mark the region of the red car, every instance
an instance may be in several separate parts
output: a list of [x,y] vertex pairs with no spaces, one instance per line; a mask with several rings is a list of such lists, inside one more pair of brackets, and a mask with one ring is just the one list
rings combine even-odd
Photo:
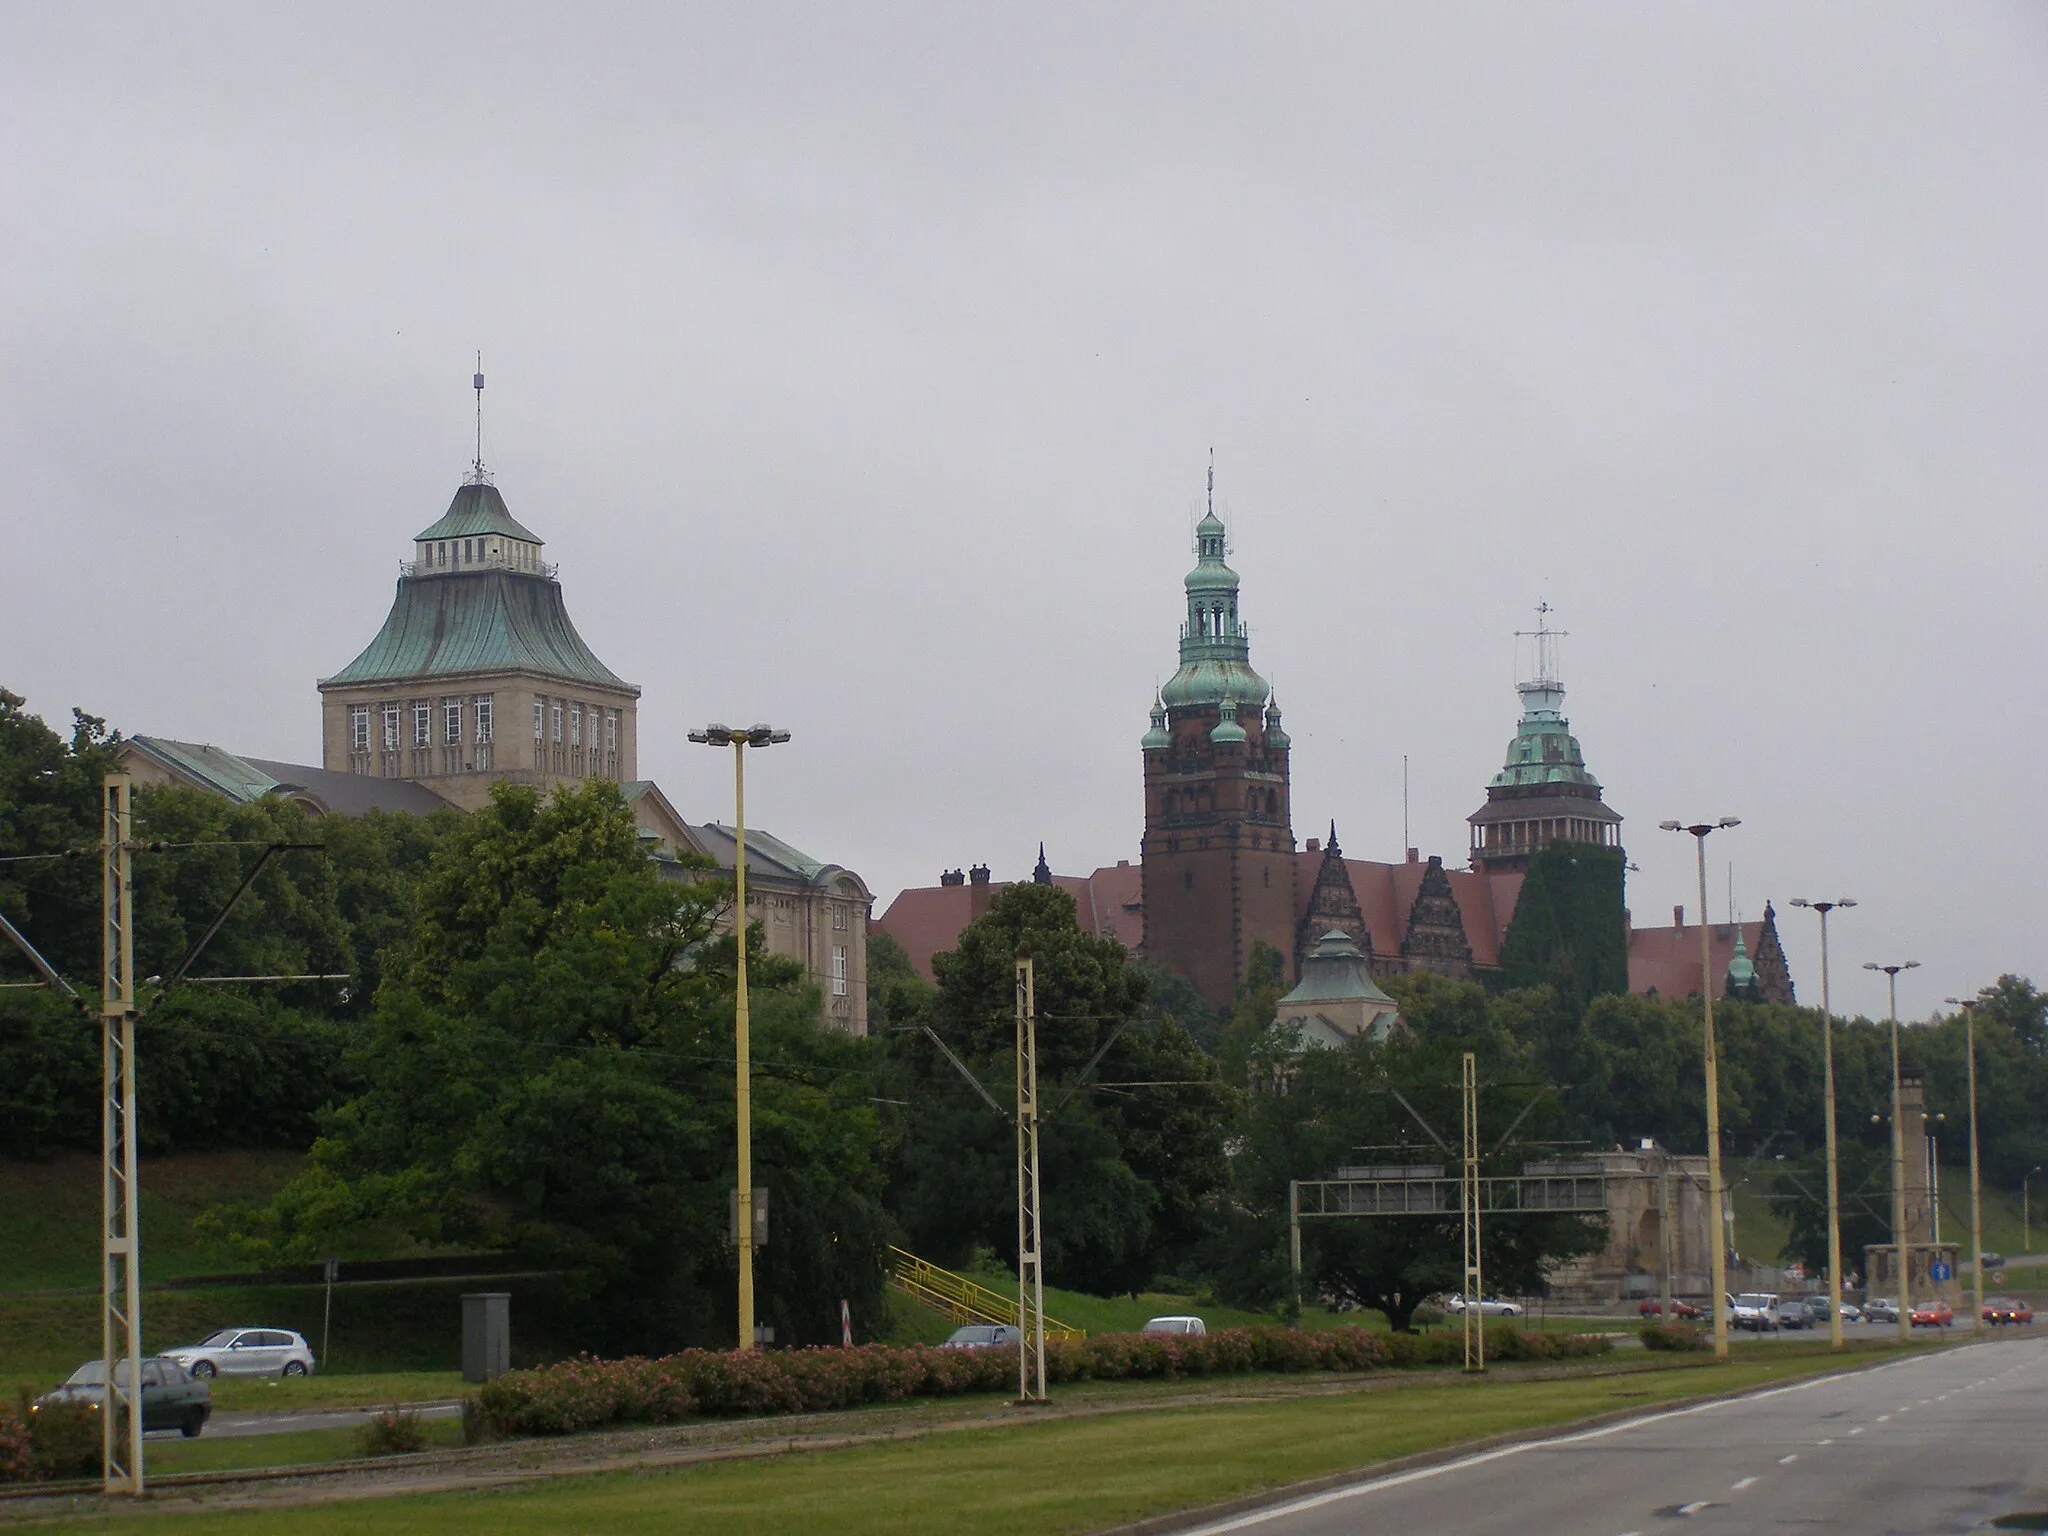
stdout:
[[[1696,1319],[1702,1316],[1701,1309],[1686,1301],[1674,1299],[1670,1314],[1677,1319]],[[1662,1303],[1654,1299],[1645,1299],[1639,1305],[1639,1315],[1646,1317],[1657,1317],[1662,1315]]]
[[2025,1300],[1999,1298],[1989,1301],[1985,1305],[1982,1316],[1985,1322],[1998,1326],[2014,1324],[2032,1324],[2034,1312]]
[[1947,1303],[1939,1301],[1915,1303],[1911,1311],[1911,1326],[1916,1327],[1949,1327],[1953,1322],[1953,1311]]

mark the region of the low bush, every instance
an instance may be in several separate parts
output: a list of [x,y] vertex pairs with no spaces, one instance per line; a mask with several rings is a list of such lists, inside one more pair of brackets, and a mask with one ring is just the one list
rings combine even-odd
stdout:
[[[103,1447],[99,1410],[91,1403],[76,1401],[47,1404],[30,1412],[25,1400],[22,1405],[22,1416],[27,1422],[32,1447],[33,1475],[39,1480],[63,1480],[92,1477],[100,1472]],[[116,1422],[125,1426],[125,1411]]]
[[[1016,1351],[867,1346],[745,1353],[690,1350],[664,1358],[605,1361],[585,1356],[556,1365],[508,1373],[485,1385],[474,1398],[476,1419],[492,1433],[523,1435],[563,1434],[621,1423],[661,1424],[692,1416],[723,1417],[838,1410],[868,1403],[1013,1390],[1018,1379]],[[1354,1372],[1460,1363],[1463,1348],[1457,1335],[1385,1336],[1352,1327],[1313,1331],[1254,1326],[1193,1337],[1113,1333],[1077,1340],[1047,1341],[1047,1380],[1057,1383],[1273,1372]],[[1525,1335],[1501,1327],[1488,1332],[1488,1354],[1503,1360],[1548,1359],[1604,1353],[1609,1341],[1586,1335]]]
[[363,1425],[359,1433],[359,1450],[363,1456],[371,1457],[417,1453],[426,1446],[425,1432],[417,1412],[393,1408],[376,1414]]
[[1647,1324],[1638,1331],[1644,1348],[1655,1351],[1684,1352],[1700,1351],[1708,1347],[1706,1335],[1699,1327],[1683,1322]]
[[0,1404],[0,1483],[29,1481],[35,1474],[34,1446],[26,1415],[5,1404]]

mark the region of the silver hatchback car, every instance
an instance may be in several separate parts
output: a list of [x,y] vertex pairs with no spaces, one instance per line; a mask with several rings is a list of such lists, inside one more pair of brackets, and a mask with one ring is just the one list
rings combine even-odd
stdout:
[[165,1356],[180,1363],[192,1376],[203,1379],[231,1375],[275,1376],[289,1377],[311,1375],[316,1363],[304,1336],[288,1330],[256,1328],[222,1328],[194,1345],[167,1350]]

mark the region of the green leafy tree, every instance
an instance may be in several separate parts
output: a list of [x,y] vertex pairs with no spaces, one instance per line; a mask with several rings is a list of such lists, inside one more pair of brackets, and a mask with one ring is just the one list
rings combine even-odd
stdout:
[[[490,804],[448,832],[418,888],[415,936],[387,957],[385,978],[350,1059],[364,1088],[332,1116],[309,1170],[243,1231],[244,1239],[287,1258],[334,1252],[362,1233],[396,1228],[416,1239],[512,1250],[575,1276],[596,1347],[646,1349],[729,1339],[735,1312],[727,1212],[735,1165],[733,1094],[733,942],[713,934],[731,887],[696,870],[694,880],[665,880],[642,851],[630,814],[613,785],[593,781],[543,800],[530,789],[495,786]],[[771,1190],[771,1236],[756,1273],[762,1317],[797,1342],[836,1336],[839,1298],[874,1317],[887,1235],[872,1094],[872,1047],[818,1028],[818,998],[790,963],[759,953],[758,930],[749,933],[753,1010],[755,1180]]]
[[956,950],[935,957],[938,991],[927,1012],[930,1025],[1006,1109],[997,1114],[919,1032],[898,1036],[897,1055],[906,1099],[893,1189],[898,1215],[918,1250],[942,1261],[963,1259],[979,1243],[1013,1262],[1016,1254],[1014,1132],[1006,1113],[1015,1100],[1014,966],[1022,955],[1034,958],[1041,1105],[1040,1168],[1047,1278],[1057,1284],[1103,1294],[1137,1290],[1199,1243],[1227,1174],[1223,1148],[1233,1102],[1212,1061],[1173,1019],[1144,1017],[1144,978],[1131,969],[1123,946],[1080,930],[1071,896],[1053,886],[1015,885],[996,894],[986,915],[964,930]]
[[[1891,1242],[1889,1150],[1852,1136],[1838,1142],[1838,1177],[1841,1250],[1844,1272],[1861,1272],[1865,1247]],[[1782,1169],[1773,1177],[1772,1192],[1789,1223],[1781,1256],[1806,1265],[1811,1273],[1824,1274],[1828,1265],[1825,1149],[1817,1149]]]

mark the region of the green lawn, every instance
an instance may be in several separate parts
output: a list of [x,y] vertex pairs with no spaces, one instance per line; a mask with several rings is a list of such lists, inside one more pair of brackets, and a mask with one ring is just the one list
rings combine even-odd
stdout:
[[219,1379],[212,1384],[212,1398],[216,1413],[381,1407],[389,1404],[442,1402],[460,1398],[473,1389],[456,1370],[325,1375],[285,1379]]
[[1559,1425],[1609,1410],[1645,1408],[1720,1391],[1759,1386],[1832,1368],[1824,1352],[1789,1346],[1722,1365],[1683,1363],[1617,1376],[1555,1380],[1433,1380],[1344,1394],[1132,1412],[932,1435],[924,1440],[669,1471],[644,1470],[482,1491],[278,1509],[89,1518],[96,1530],[170,1533],[290,1529],[298,1536],[390,1530],[487,1536],[596,1531],[622,1536],[687,1529],[739,1536],[900,1536],[903,1532],[946,1531],[952,1536],[1044,1536],[1085,1532],[1502,1432]]
[[[253,1469],[313,1464],[361,1456],[359,1428],[334,1428],[255,1436],[202,1436],[196,1439],[158,1439],[145,1442],[145,1470],[151,1474]],[[448,1418],[421,1421],[427,1449],[446,1448],[461,1443],[460,1420]]]
[[[146,1284],[187,1275],[242,1272],[255,1266],[248,1259],[194,1231],[192,1220],[214,1204],[265,1200],[306,1164],[303,1152],[226,1152],[143,1159],[139,1169],[139,1224],[143,1237],[143,1274]],[[73,1151],[42,1162],[0,1161],[0,1291],[99,1285],[100,1166],[97,1157]]]

